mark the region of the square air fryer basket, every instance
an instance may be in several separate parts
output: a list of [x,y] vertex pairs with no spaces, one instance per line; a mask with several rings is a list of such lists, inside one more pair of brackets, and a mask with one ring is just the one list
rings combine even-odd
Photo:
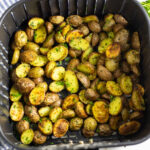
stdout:
[[[0,140],[4,148],[9,150],[14,149],[37,150],[60,149],[82,149],[103,147],[124,146],[139,143],[149,138],[150,134],[150,69],[150,22],[148,16],[145,11],[139,3],[135,0],[20,0],[20,1],[11,6],[3,15],[0,20]],[[85,138],[82,136],[81,132],[68,132],[66,136],[58,139],[53,137],[47,141],[44,145],[40,146],[25,146],[21,144],[19,140],[17,140],[13,133],[13,127],[11,122],[9,118],[9,86],[10,88],[9,81],[10,83],[9,71],[11,68],[9,64],[9,57],[11,50],[9,47],[11,37],[15,31],[19,29],[24,22],[32,17],[42,17],[47,20],[49,16],[56,15],[62,15],[66,17],[70,15],[77,14],[83,16],[92,14],[96,14],[100,18],[107,13],[120,13],[128,20],[130,28],[139,32],[141,43],[141,73],[142,71],[141,82],[145,89],[145,99],[147,107],[145,114],[144,122],[139,132],[131,136],[123,137],[116,134],[109,137],[104,137],[94,136],[93,140]],[[51,141],[55,145],[49,145]]]

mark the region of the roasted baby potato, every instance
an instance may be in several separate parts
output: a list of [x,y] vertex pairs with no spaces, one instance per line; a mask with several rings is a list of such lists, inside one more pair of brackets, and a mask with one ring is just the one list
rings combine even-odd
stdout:
[[37,53],[35,51],[31,50],[27,50],[25,51],[20,54],[20,58],[21,62],[27,63],[31,63],[33,60],[34,62],[37,57]]
[[97,75],[97,73],[95,69],[94,72],[91,74],[86,74],[89,79],[89,80],[93,80],[96,79]]
[[107,91],[111,94],[115,96],[121,96],[122,94],[121,88],[120,88],[119,84],[114,82],[115,81],[107,81],[106,86]]
[[69,119],[75,117],[75,113],[74,110],[70,109],[66,109],[68,110],[64,110],[62,113],[62,118]]
[[55,61],[51,61],[49,62],[48,62],[45,68],[45,74],[47,78],[51,78],[50,77],[52,71],[56,66],[57,65]]
[[21,135],[21,142],[26,145],[30,144],[33,140],[34,136],[34,133],[32,129],[28,129],[24,131]]
[[16,70],[16,74],[19,78],[23,78],[26,77],[30,70],[30,65],[26,63],[24,63],[20,64],[19,66],[17,66]]
[[30,19],[28,23],[28,26],[32,29],[37,29],[44,24],[44,20],[41,18],[35,17],[31,19]]
[[48,85],[47,82],[42,82],[38,84],[37,87],[43,88],[46,93],[48,89]]
[[70,49],[68,52],[71,57],[75,58],[81,55],[82,51],[80,50]]
[[95,52],[92,52],[89,57],[89,61],[92,65],[96,65],[100,56],[99,53]]
[[19,91],[19,92],[23,93],[27,93],[31,92],[31,91],[35,86],[35,84],[31,79],[27,78],[19,78],[16,83],[16,86]]
[[127,108],[123,108],[121,112],[122,119],[123,121],[127,121],[129,118],[129,110]]
[[51,23],[58,25],[59,24],[64,21],[64,17],[62,16],[51,16],[49,19]]
[[63,81],[54,81],[52,82],[51,82],[49,86],[49,90],[56,93],[61,92],[63,89],[64,91],[65,85]]
[[29,100],[32,105],[39,105],[44,101],[45,93],[45,89],[41,87],[38,87],[38,86],[34,88],[31,92],[29,96]]
[[36,123],[40,120],[40,117],[37,111],[37,108],[36,107],[31,105],[32,106],[27,105],[26,104],[24,108],[25,114],[25,116],[26,114],[29,118],[31,122]]
[[114,97],[110,103],[109,106],[109,113],[113,116],[117,115],[121,112],[122,108],[122,101],[120,97]]
[[86,105],[86,112],[88,115],[92,115],[92,106],[93,102]]
[[25,32],[21,30],[20,30],[16,32],[14,37],[16,46],[21,47],[25,46],[27,42],[27,36]]
[[22,118],[24,114],[24,110],[23,106],[21,102],[15,101],[17,102],[13,102],[10,108],[10,118],[14,121],[20,121]]
[[16,88],[15,85],[13,85],[10,90],[10,99],[12,102],[19,101],[21,99],[22,95]]
[[44,117],[45,118],[41,118],[40,122],[38,123],[38,127],[41,132],[46,135],[48,135],[52,134],[52,130],[53,126],[51,122],[48,118]]
[[28,74],[29,77],[32,78],[39,78],[43,76],[44,74],[44,69],[40,67],[33,67],[35,68],[31,68]]
[[36,52],[38,55],[40,52],[40,46],[37,44],[33,42],[27,42],[27,43],[24,47],[25,52],[27,50],[28,50]]
[[53,32],[49,34],[43,44],[43,47],[46,48],[51,48],[54,44],[55,40],[54,42],[54,32]]
[[80,62],[79,59],[73,58],[75,59],[71,59],[68,64],[67,66],[67,70],[77,71],[76,70],[77,65],[78,66]]
[[108,32],[112,31],[112,29],[115,24],[115,20],[113,19],[112,19],[105,21],[105,22],[103,26],[103,31]]
[[49,114],[49,116],[50,120],[54,123],[59,119],[62,113],[62,108],[60,107],[54,107],[56,108],[52,108]]
[[50,105],[51,105],[55,102],[59,100],[60,98],[58,94],[54,93],[47,92],[44,99],[43,105],[47,105],[45,106]]
[[53,107],[60,107],[62,104],[62,99],[59,99],[50,105]]
[[76,117],[70,120],[70,130],[75,131],[80,130],[81,126],[82,128],[83,123],[83,119],[78,117]]
[[94,136],[95,132],[93,131],[89,131],[84,128],[82,130],[82,135],[83,133],[84,137],[89,138]]
[[115,24],[113,27],[113,32],[116,33],[120,30],[124,28],[125,27],[121,24]]
[[70,47],[73,49],[85,51],[90,45],[89,44],[85,39],[81,38],[75,38],[77,39],[72,39],[69,43]]
[[90,88],[94,90],[97,90],[97,84],[99,83],[99,79],[97,78],[94,80],[93,81],[91,84]]
[[85,63],[81,63],[77,66],[77,70],[86,74],[90,74],[94,73],[95,69],[94,65],[93,65],[88,62],[83,62]]
[[80,102],[76,102],[75,107],[75,111],[78,117],[82,118],[86,118],[87,116],[87,115],[85,111],[83,103]]
[[79,99],[78,95],[74,94],[72,94],[70,95],[65,98],[63,102],[62,107],[64,110],[74,108],[75,104],[79,101]]
[[97,16],[93,15],[91,15],[83,17],[83,22],[86,23],[91,22],[89,21],[94,21],[99,22],[99,20]]
[[136,120],[140,119],[145,115],[143,113],[139,111],[134,111],[136,112],[132,112],[130,115],[130,120]]
[[125,124],[120,125],[118,130],[120,135],[125,135],[123,136],[130,135],[136,133],[139,129],[141,125],[139,122],[135,121],[131,121],[124,123]]
[[15,84],[19,78],[16,74],[16,69],[14,69],[11,74],[11,79]]
[[87,90],[86,88],[85,94],[85,98],[93,101],[99,100],[97,99],[101,96],[97,93],[98,92],[90,88],[88,88]]
[[85,36],[89,34],[89,28],[85,25],[81,25],[81,27],[80,25],[78,29],[83,33],[84,37]]
[[40,116],[41,117],[45,117],[49,115],[50,111],[51,110],[49,106],[43,106],[45,107],[41,107],[38,111],[38,112]]
[[100,65],[98,65],[97,68],[97,73],[100,79],[102,80],[109,81],[113,79],[112,73],[106,68],[104,66]]
[[88,77],[84,74],[80,72],[79,72],[75,75],[77,75],[77,77],[81,83],[82,83],[85,88],[89,88],[90,84],[90,81]]
[[33,41],[34,35],[34,30],[28,27],[26,29],[26,34],[28,38],[29,41]]
[[92,46],[91,48],[90,46],[89,48],[85,50],[82,54],[81,59],[82,62],[84,62],[88,61],[88,59],[93,50]]
[[112,133],[112,131],[109,125],[107,124],[100,124],[98,128],[99,130],[99,135],[102,136],[110,136]]
[[132,35],[131,44],[133,49],[139,50],[140,48],[140,41],[139,37],[138,32],[134,32]]
[[96,87],[97,91],[101,94],[102,94],[106,93],[107,89],[106,88],[106,82],[105,81],[102,81],[98,82],[98,83]]
[[[69,24],[67,25],[65,25],[62,29],[62,35],[65,37],[70,30],[72,30],[71,25]],[[61,31],[61,30],[60,29],[60,31]]]
[[122,16],[118,14],[116,14],[115,13],[114,18],[117,24],[118,23],[122,25],[127,25],[128,23],[126,19]]
[[95,131],[97,126],[97,124],[96,120],[92,117],[87,117],[89,118],[85,119],[84,124],[84,129],[88,130],[89,131]]
[[111,72],[113,72],[117,70],[119,66],[119,62],[115,59],[106,59],[105,62],[105,67]]
[[85,94],[85,90],[81,90],[79,94],[79,98],[82,103],[87,104],[91,102],[90,100],[86,99]]
[[42,144],[46,142],[47,136],[42,134],[39,130],[35,130],[37,131],[34,131],[34,135],[33,142],[36,144]]
[[123,92],[127,95],[131,93],[132,91],[132,81],[130,77],[131,76],[125,76],[121,78],[120,83],[120,87]]
[[106,102],[102,101],[96,101],[93,106],[92,109],[92,111],[93,115],[97,122],[102,123],[106,123],[108,121],[109,117],[109,113],[108,104]]
[[140,70],[138,65],[136,64],[132,65],[130,65],[131,70],[136,76],[140,76]]
[[29,129],[29,122],[25,120],[23,120],[19,121],[16,125],[16,128],[19,134],[22,134],[25,130]]
[[92,37],[93,33],[91,33],[85,37],[85,40],[90,44],[92,41]]
[[90,21],[89,23],[88,21],[88,26],[91,31],[97,33],[99,33],[101,30],[100,24],[96,21]]
[[67,120],[63,119],[59,119],[59,121],[58,119],[54,125],[53,130],[53,135],[56,137],[60,137],[64,136],[67,132],[69,128],[69,122]]
[[91,43],[94,48],[97,44],[98,46],[99,40],[100,39],[98,34],[97,33],[93,33],[92,36]]
[[74,27],[77,27],[81,25],[83,21],[82,17],[81,17],[77,15],[72,15],[67,18],[68,23]]
[[45,21],[45,24],[47,31],[48,34],[52,32],[54,28],[53,24],[52,23],[47,21],[46,23]]
[[59,31],[55,34],[55,38],[56,42],[62,44],[60,43],[65,43],[65,41],[66,41],[64,36],[59,32],[61,31]]
[[11,63],[12,65],[16,64],[19,60],[20,52],[20,50],[16,49],[15,48],[12,58]]
[[40,53],[43,55],[47,55],[47,54],[49,50],[49,48],[41,47],[40,49]]
[[77,93],[79,89],[79,85],[78,80],[74,72],[70,70],[67,70],[65,73],[64,80],[67,91],[69,91],[71,93]]
[[119,121],[121,120],[120,116],[111,116],[109,120],[109,125],[112,130],[117,130],[119,126]]

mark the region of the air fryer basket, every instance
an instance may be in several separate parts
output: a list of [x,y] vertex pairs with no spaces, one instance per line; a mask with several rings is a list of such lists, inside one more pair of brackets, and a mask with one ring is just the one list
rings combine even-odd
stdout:
[[[85,148],[83,149],[92,148],[118,146],[129,145],[138,143],[143,141],[149,138],[150,132],[150,116],[149,118],[150,112],[150,53],[150,24],[148,16],[145,11],[136,0],[22,0],[9,8],[3,15],[0,21],[0,140],[5,149],[11,149],[15,148],[20,149],[44,150],[52,148],[53,149],[76,149]],[[132,136],[124,137],[117,135],[111,135],[113,136],[103,138],[98,136],[94,136],[93,141],[90,139],[84,138],[80,132],[70,132],[64,137],[58,139],[53,137],[47,141],[44,145],[36,147],[34,146],[25,146],[20,143],[15,137],[13,133],[13,128],[9,118],[9,68],[10,70],[9,61],[9,54],[11,53],[9,47],[10,39],[13,34],[20,26],[24,21],[36,16],[42,17],[46,19],[52,15],[56,15],[60,14],[66,17],[73,14],[78,14],[82,16],[93,14],[95,14],[101,18],[104,14],[109,12],[114,13],[119,13],[123,15],[128,21],[132,29],[139,32],[141,41],[141,69],[142,74],[141,81],[145,88],[145,99],[147,107],[144,122],[140,131],[136,134]],[[51,141],[55,145],[49,145]]]

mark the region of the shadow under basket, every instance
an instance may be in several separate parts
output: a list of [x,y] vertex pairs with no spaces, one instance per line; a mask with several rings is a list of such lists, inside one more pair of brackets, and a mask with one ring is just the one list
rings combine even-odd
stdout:
[[[65,149],[88,149],[106,147],[121,146],[125,146],[139,143],[149,138],[150,134],[150,69],[150,25],[149,18],[143,7],[135,0],[20,0],[20,1],[11,6],[3,15],[0,20],[0,141],[2,145],[5,149],[23,149],[27,150],[32,149],[32,150]],[[10,40],[15,31],[19,29],[22,24],[32,17],[42,17],[47,20],[49,16],[56,15],[62,15],[65,17],[75,14],[82,16],[93,14],[97,15],[100,19],[105,13],[117,13],[121,14],[128,20],[129,24],[133,31],[138,31],[140,36],[141,44],[141,65],[140,63],[142,73],[141,78],[141,82],[145,89],[145,96],[146,108],[145,117],[141,128],[139,132],[133,135],[125,137],[116,134],[108,137],[103,137],[95,136],[91,139],[86,138],[82,136],[81,132],[73,132],[69,131],[65,137],[59,138],[50,137],[44,145],[38,146],[25,146],[15,137],[12,122],[9,117],[9,106],[10,108],[9,97],[10,78],[9,74],[11,67],[9,64],[10,59],[9,58],[11,51],[9,47]]]

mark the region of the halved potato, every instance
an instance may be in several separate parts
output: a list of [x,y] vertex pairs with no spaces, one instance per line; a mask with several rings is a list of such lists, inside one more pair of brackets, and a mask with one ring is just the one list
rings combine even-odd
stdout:
[[17,77],[22,78],[26,77],[30,70],[30,65],[26,63],[24,63],[20,64],[18,67],[17,65],[16,72]]
[[65,36],[66,36],[67,33],[71,30],[71,26],[69,24],[67,25],[64,27],[63,27],[62,31],[62,35]]
[[54,42],[54,38],[55,32],[53,32],[49,34],[43,44],[43,47],[46,48],[51,48],[54,44],[55,40]]
[[124,135],[125,136],[133,134],[137,132],[141,126],[141,124],[137,121],[130,121],[125,123],[121,125],[120,125],[118,130],[120,135]]
[[64,21],[64,17],[62,16],[51,16],[49,19],[51,23],[58,25],[59,24]]
[[95,119],[100,123],[106,123],[108,121],[109,117],[109,113],[108,104],[106,102],[102,101],[96,101],[93,106],[92,108],[92,112]]
[[89,104],[91,101],[87,99],[86,100],[85,94],[85,90],[81,90],[79,93],[79,98],[81,102],[85,104]]
[[52,80],[58,81],[63,79],[65,74],[65,68],[61,66],[57,67],[55,67],[52,71],[50,76]]
[[37,67],[41,67],[47,64],[48,60],[46,56],[40,55],[38,55],[36,59],[30,63],[31,65]]
[[44,19],[36,17],[32,18],[31,18],[28,23],[29,27],[32,29],[37,29],[42,25],[44,24]]
[[90,44],[92,41],[93,33],[91,33],[85,37],[85,40]]
[[27,42],[27,43],[24,47],[25,52],[26,50],[30,50],[36,52],[38,55],[40,52],[40,46],[37,44],[33,42]]
[[56,66],[57,65],[55,61],[51,61],[49,62],[48,62],[45,68],[45,74],[47,78],[50,78],[50,75],[52,71]]
[[120,97],[116,97],[114,98],[113,98],[109,105],[109,113],[113,116],[118,115],[121,111],[123,106],[122,105],[122,101]]
[[42,82],[38,84],[37,87],[39,87],[43,88],[46,93],[48,89],[48,85],[47,82]]
[[99,20],[97,16],[95,15],[91,15],[83,17],[83,22],[86,23],[93,21],[99,22]]
[[86,74],[86,76],[90,79],[88,80],[92,80],[96,79],[97,73],[95,69],[94,73],[90,74]]
[[41,118],[40,122],[38,123],[38,127],[41,132],[46,135],[48,135],[52,134],[53,127],[52,123],[48,118],[44,117],[45,118]]
[[120,116],[111,116],[109,120],[109,125],[112,130],[117,130],[119,125],[119,121],[121,120]]
[[78,95],[74,94],[72,94],[68,96],[64,99],[63,105],[62,103],[62,107],[64,110],[73,108],[75,105],[79,100],[79,99]]
[[38,86],[34,88],[31,92],[29,96],[29,100],[32,105],[39,105],[44,101],[45,93],[45,89],[41,87]]
[[38,111],[38,112],[40,116],[41,117],[45,117],[49,115],[50,111],[51,110],[49,106],[44,106],[46,107],[41,107]]
[[93,50],[93,48],[91,46],[83,52],[81,58],[82,63],[83,62],[88,61],[88,59]]
[[74,49],[79,50],[85,51],[90,45],[89,44],[85,39],[81,38],[75,38],[77,39],[72,39],[69,43],[70,47]]
[[49,48],[41,47],[40,49],[40,53],[43,55],[47,55],[47,54],[49,50]]
[[51,120],[54,124],[61,116],[62,112],[62,108],[60,107],[55,107],[54,109],[53,107],[49,114],[50,121]]
[[74,58],[70,60],[67,66],[67,70],[77,71],[76,70],[76,68],[80,62],[79,59]]
[[80,130],[83,124],[83,119],[78,117],[74,117],[76,118],[72,118],[70,121],[70,130],[75,131]]
[[87,88],[85,92],[85,97],[90,100],[93,101],[94,101],[98,100],[100,96],[97,92],[97,91],[90,88]]
[[120,88],[119,84],[114,81],[107,81],[106,86],[107,91],[111,94],[115,96],[121,96],[122,94],[121,88]]
[[44,74],[44,69],[40,67],[33,67],[35,68],[31,68],[28,74],[29,77],[32,78],[38,78],[43,76]]
[[66,109],[68,110],[64,110],[62,113],[62,118],[69,119],[75,117],[75,113],[74,110],[70,109]]
[[87,104],[85,109],[87,114],[90,115],[92,115],[92,105],[93,101],[91,104]]
[[77,66],[77,70],[86,74],[90,74],[94,73],[95,69],[95,68],[96,67],[88,62],[83,62],[85,63],[81,63]]
[[120,52],[121,52],[120,45],[118,43],[114,43],[110,45],[109,45],[106,50],[106,57],[109,58],[117,58],[115,57],[119,56]]
[[28,129],[24,131],[21,135],[21,142],[26,145],[30,144],[33,140],[34,136],[34,133],[32,129]]
[[47,34],[45,26],[43,26],[39,27],[39,28],[35,30],[34,36],[34,40],[36,44],[37,42],[39,44],[44,42],[46,38]]
[[65,73],[64,80],[67,91],[71,92],[72,93],[77,93],[79,89],[79,85],[78,80],[74,72],[70,70],[67,70]]
[[65,46],[61,45],[57,45],[59,46],[56,46],[49,50],[48,54],[47,52],[47,57],[49,61],[59,61],[64,59],[64,55],[66,58],[66,52],[68,55],[68,50]]
[[13,65],[17,63],[19,59],[20,54],[20,50],[16,49],[15,49],[13,54],[11,64]]
[[75,30],[69,31],[66,36],[66,42],[68,42],[68,43],[72,40],[74,39],[83,37],[83,33],[79,30],[77,29]]
[[65,38],[61,33],[59,30],[57,33],[56,31],[55,38],[56,42],[62,44],[60,43],[65,43],[66,42]]
[[53,128],[53,134],[54,136],[59,138],[60,137],[64,136],[67,132],[69,128],[69,122],[65,119],[60,119],[56,121]]
[[51,82],[49,86],[49,90],[56,93],[60,92],[65,88],[64,83],[63,81],[54,81],[52,82]]
[[89,57],[89,61],[92,65],[96,65],[100,56],[100,54],[96,52],[92,52]]
[[17,101],[19,101],[21,99],[22,95],[16,88],[14,85],[13,85],[10,90],[10,100],[14,102]]
[[10,118],[14,121],[20,121],[23,117],[24,113],[24,109],[22,103],[17,101],[15,102],[13,102],[10,108]]
[[105,81],[101,81],[97,84],[97,88],[96,86],[98,92],[101,94],[102,94],[106,93],[107,89],[106,88],[106,82]]

